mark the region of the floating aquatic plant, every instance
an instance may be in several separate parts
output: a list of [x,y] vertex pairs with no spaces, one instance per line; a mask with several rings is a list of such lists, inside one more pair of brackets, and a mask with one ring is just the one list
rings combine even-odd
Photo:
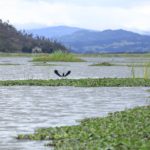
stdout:
[[150,79],[139,78],[135,78],[134,80],[131,78],[98,78],[94,79],[90,78],[85,78],[87,79],[59,79],[39,80],[35,79],[23,80],[5,80],[7,81],[1,80],[0,82],[0,86],[20,86],[24,85],[25,86],[68,86],[85,87],[126,87],[143,86],[150,86]]
[[23,134],[18,135],[17,139],[40,140],[53,140],[46,145],[50,146],[54,146],[55,150],[92,150],[120,150],[150,150],[150,106],[142,106],[144,107],[139,107],[132,109],[119,112],[111,113],[106,117],[101,118],[91,118],[82,120],[80,124],[75,126],[67,126],[59,127],[51,128],[53,127],[47,128],[41,128],[37,130],[32,134],[23,135]]

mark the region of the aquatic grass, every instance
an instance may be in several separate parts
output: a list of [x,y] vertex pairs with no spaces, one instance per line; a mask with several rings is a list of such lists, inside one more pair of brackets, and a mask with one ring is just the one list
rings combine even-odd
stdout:
[[91,66],[124,66],[131,67],[133,72],[135,73],[135,67],[150,67],[150,63],[138,64],[128,64],[116,63],[112,63],[114,64],[107,62],[101,62],[103,63],[99,63],[88,65]]
[[146,65],[144,68],[144,74],[143,75],[144,79],[147,79],[148,77],[148,67]]
[[0,66],[13,66],[20,65],[22,64],[18,64],[6,63],[0,63]]
[[150,106],[143,106],[119,112],[111,113],[106,117],[101,117],[85,119],[81,121],[79,125],[73,126],[69,126],[44,128],[40,128],[36,130],[34,134],[21,134],[17,136],[18,141],[24,139],[33,140],[52,140],[46,146],[54,146],[54,150],[111,150],[150,150]]
[[150,57],[150,53],[97,53],[93,54],[75,54],[82,57],[134,57],[149,58]]
[[136,78],[135,79],[129,78],[96,78],[94,79],[89,78],[85,79],[58,79],[40,80],[33,79],[27,80],[1,80],[0,82],[0,86],[67,86],[84,87],[128,87],[143,86],[147,87],[150,86],[150,79]]
[[144,66],[144,69],[143,78],[146,79],[150,78],[150,63],[146,63]]
[[141,64],[139,65],[135,64],[137,65],[133,64],[129,66],[128,64],[128,67],[131,67],[131,75],[134,80],[136,78],[135,67],[143,67],[143,79],[149,79],[150,77],[150,63],[144,63],[146,64]]
[[33,58],[32,62],[33,61],[41,61],[46,62],[50,61],[63,62],[83,62],[85,61],[75,56],[74,54],[61,52],[62,51],[58,51],[53,53],[52,54],[40,56],[34,57]]
[[31,57],[39,55],[43,55],[42,54],[30,53],[4,53],[0,52],[0,57]]
[[133,79],[135,79],[135,70],[134,63],[131,68],[131,74]]
[[147,58],[148,57],[149,58],[150,57],[150,53],[114,53],[112,54],[108,53],[106,54],[102,54],[101,57],[136,57]]
[[148,92],[150,92],[150,89],[147,89],[149,90],[145,90]]
[[31,66],[61,66],[61,64],[53,64],[41,63],[36,63],[35,65],[35,63]]
[[[95,54],[73,54],[74,56],[79,57],[140,57],[144,58],[143,57],[145,58],[150,57],[150,53],[140,53],[142,54],[136,53],[97,53]],[[42,56],[49,55],[49,53],[6,53],[0,52],[0,57],[29,57],[38,56]]]
[[115,64],[112,64],[108,62],[103,62],[99,63],[90,65],[91,66],[115,66]]

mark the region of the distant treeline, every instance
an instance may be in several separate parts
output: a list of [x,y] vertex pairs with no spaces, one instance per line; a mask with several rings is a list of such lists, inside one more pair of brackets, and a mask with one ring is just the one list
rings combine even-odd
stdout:
[[33,50],[36,46],[37,47],[43,51],[41,52],[47,53],[51,53],[57,50],[67,51],[66,47],[60,43],[56,41],[53,41],[47,38],[39,36],[36,36],[36,37],[31,34],[29,34],[24,31],[19,31],[12,25],[8,23],[10,22],[3,22],[0,18],[0,52],[32,52],[32,48]]

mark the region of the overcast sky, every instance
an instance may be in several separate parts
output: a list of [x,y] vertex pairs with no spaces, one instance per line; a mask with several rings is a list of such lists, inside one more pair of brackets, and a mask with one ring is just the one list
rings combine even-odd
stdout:
[[80,27],[85,28],[98,30],[111,29],[121,29],[119,28],[136,31],[134,30],[150,31],[150,0],[0,0],[0,18],[4,20],[4,21],[9,20],[11,24],[12,24],[19,28],[35,28],[47,26],[64,25]]

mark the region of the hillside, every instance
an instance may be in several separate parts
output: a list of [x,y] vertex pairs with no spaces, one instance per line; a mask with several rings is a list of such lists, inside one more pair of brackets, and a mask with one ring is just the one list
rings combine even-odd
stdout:
[[16,31],[18,30],[7,22],[2,22],[4,21],[0,20],[0,52],[32,52],[32,50],[34,47],[38,47],[42,49],[42,52],[46,52],[50,53],[58,49],[64,50],[64,51],[66,50],[65,46],[64,46],[59,43],[55,41],[51,41],[51,40],[44,37],[34,36],[32,34],[28,34],[24,31]]
[[65,45],[70,48],[71,48],[72,51],[79,53],[95,53],[99,52],[102,53],[119,53],[130,52],[128,53],[136,52],[140,53],[145,52],[150,52],[150,36],[142,35],[135,33],[123,30],[105,30],[103,31],[78,31],[70,35],[66,36],[62,36],[59,40]]
[[132,53],[136,52],[137,53],[150,52],[150,36],[146,35],[143,35],[136,33],[120,29],[118,30],[107,30],[101,31],[87,30],[79,28],[63,26],[59,26],[57,27],[53,27],[37,30],[39,29],[33,30],[30,31],[35,35],[42,35],[46,37],[52,38],[52,37],[56,39],[67,47],[73,52],[80,53],[125,53],[127,52]]
[[41,36],[45,36],[47,38],[57,38],[63,36],[72,34],[77,31],[81,30],[82,29],[74,27],[62,26],[53,26],[55,27],[51,27],[36,29],[29,30],[26,32],[31,33],[35,35]]

